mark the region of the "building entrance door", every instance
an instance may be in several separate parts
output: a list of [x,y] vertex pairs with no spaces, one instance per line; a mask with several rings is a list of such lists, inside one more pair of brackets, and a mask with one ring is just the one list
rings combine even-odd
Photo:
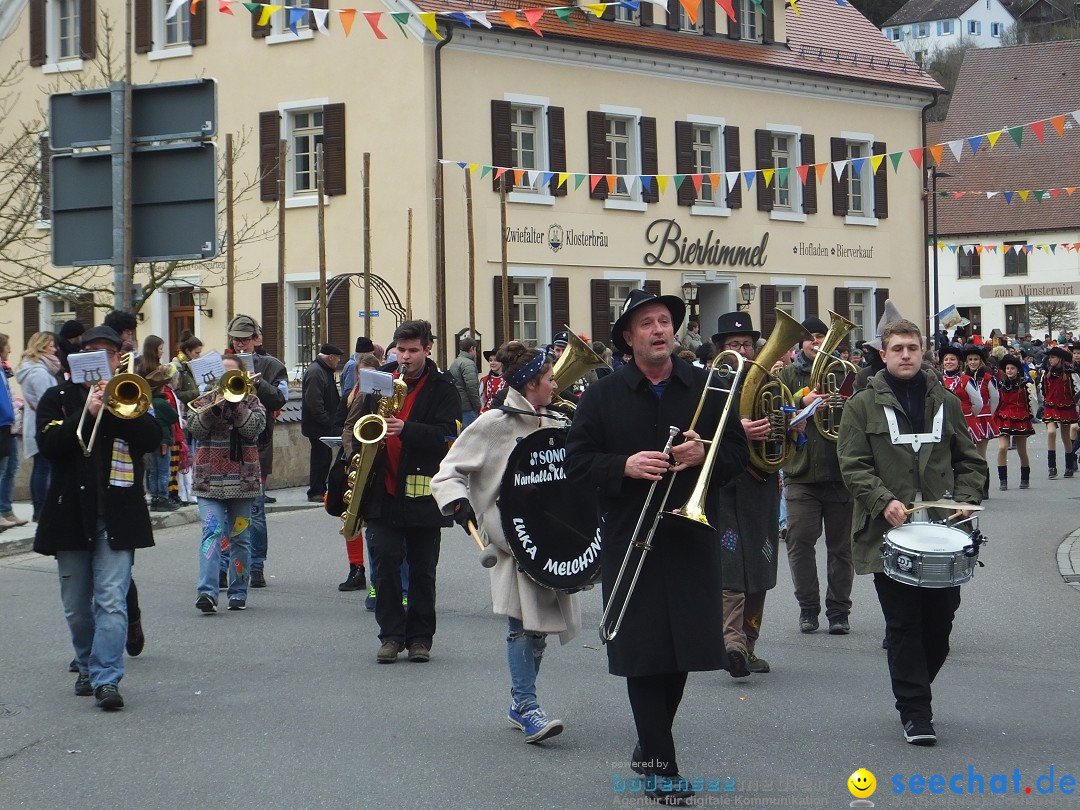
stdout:
[[166,337],[166,351],[164,360],[169,360],[177,354],[179,344],[182,335],[186,330],[194,333],[195,323],[195,309],[192,288],[169,290],[168,333]]

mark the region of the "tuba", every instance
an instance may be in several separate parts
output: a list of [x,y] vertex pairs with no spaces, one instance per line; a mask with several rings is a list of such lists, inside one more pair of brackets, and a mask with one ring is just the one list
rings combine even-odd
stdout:
[[764,475],[776,472],[790,462],[796,445],[788,439],[788,426],[795,410],[794,400],[791,390],[770,372],[775,362],[796,343],[808,339],[809,333],[801,324],[782,310],[776,310],[776,326],[754,361],[750,361],[740,393],[740,412],[742,417],[750,420],[769,419],[770,435],[765,440],[749,442],[751,466]]
[[364,493],[368,486],[376,459],[383,446],[387,430],[386,418],[395,415],[404,405],[408,390],[406,382],[400,378],[393,381],[394,394],[390,397],[379,397],[375,413],[363,415],[353,426],[353,437],[359,444],[358,450],[349,463],[347,473],[347,488],[343,495],[347,510],[341,515],[342,525],[340,532],[346,539],[352,539],[359,533],[362,523],[360,511]]
[[134,419],[140,417],[151,408],[152,393],[148,383],[142,376],[134,373],[134,354],[132,350],[122,361],[128,363],[128,371],[111,376],[104,390],[102,400],[102,408],[98,413],[88,442],[84,442],[82,438],[83,425],[88,414],[89,396],[84,404],[77,430],[78,441],[86,458],[91,455],[103,414],[106,409],[115,417],[123,419]]
[[850,396],[851,390],[850,382],[858,372],[854,365],[832,355],[848,334],[856,328],[849,320],[829,310],[830,325],[811,367],[810,388],[819,393],[825,401],[813,414],[816,427],[824,438],[836,443],[845,400]]
[[[568,340],[566,348],[556,362],[552,370],[554,379],[557,385],[557,391],[563,391],[590,371],[605,365],[604,360],[566,325]],[[576,409],[576,404],[556,395],[550,407],[571,412]]]

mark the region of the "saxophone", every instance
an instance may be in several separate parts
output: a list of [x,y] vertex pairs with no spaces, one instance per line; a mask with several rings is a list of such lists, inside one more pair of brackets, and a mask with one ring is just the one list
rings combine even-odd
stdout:
[[398,378],[393,381],[394,394],[390,397],[379,397],[375,413],[365,415],[356,421],[353,428],[354,439],[359,443],[359,448],[350,461],[347,473],[347,489],[343,496],[347,509],[342,515],[342,526],[340,532],[346,539],[352,539],[360,532],[362,521],[360,510],[364,494],[369,484],[374,464],[385,443],[387,428],[386,418],[394,415],[403,407],[408,391],[407,385],[403,379]]

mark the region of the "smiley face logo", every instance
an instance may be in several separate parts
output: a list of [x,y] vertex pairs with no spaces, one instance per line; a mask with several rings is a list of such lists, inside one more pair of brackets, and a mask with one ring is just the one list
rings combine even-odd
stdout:
[[876,791],[876,779],[873,773],[864,768],[860,768],[849,776],[848,783],[848,788],[851,795],[857,798],[862,799],[870,797]]

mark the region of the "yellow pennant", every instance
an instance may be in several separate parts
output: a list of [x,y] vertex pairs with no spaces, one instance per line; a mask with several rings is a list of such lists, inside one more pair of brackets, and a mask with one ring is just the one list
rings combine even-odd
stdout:
[[280,5],[267,5],[262,7],[262,11],[257,26],[264,26],[269,25],[271,16],[284,7]]
[[564,187],[567,182],[569,177],[569,173],[564,172],[560,172],[558,176],[558,187]]
[[437,40],[441,40],[445,38],[437,32],[436,25],[436,14],[432,12],[425,13],[418,13],[417,15],[429,31],[434,35]]
[[664,175],[657,175],[655,179],[658,187],[661,193],[666,193],[666,189],[669,177],[670,176]]
[[765,186],[770,187],[775,171],[774,169],[762,169],[761,172]]
[[884,153],[880,155],[873,155],[871,158],[872,169],[872,173],[876,174],[885,156]]
[[991,150],[994,148],[1003,131],[998,131],[989,133],[988,132],[986,136],[989,142]]
[[597,18],[601,18],[604,13],[606,12],[608,5],[607,3],[590,3],[583,6],[593,13]]

